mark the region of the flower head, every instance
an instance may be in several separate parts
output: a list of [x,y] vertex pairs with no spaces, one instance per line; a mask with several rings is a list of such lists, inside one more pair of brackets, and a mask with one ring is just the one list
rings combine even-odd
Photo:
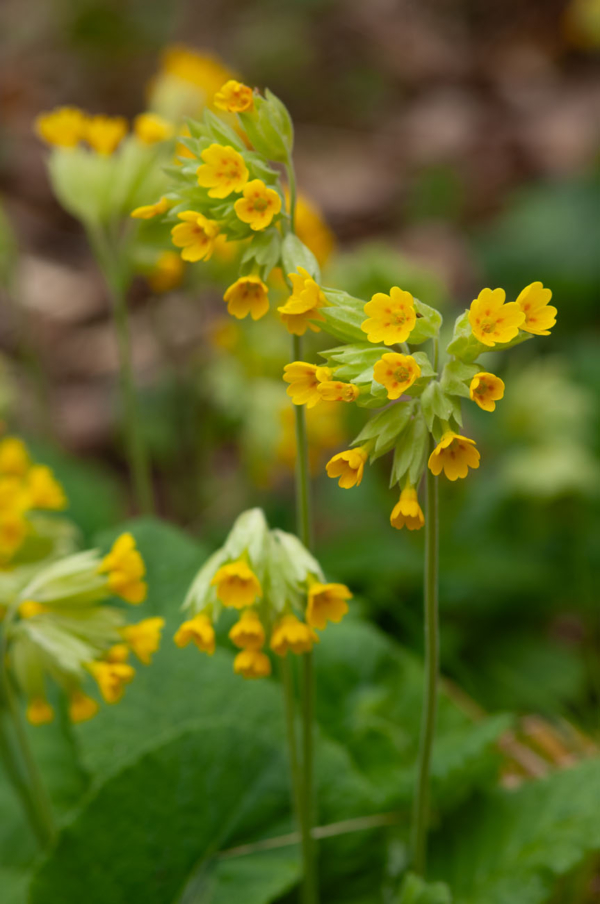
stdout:
[[369,451],[367,447],[364,446],[344,451],[332,457],[326,466],[328,476],[332,478],[339,478],[339,486],[343,488],[350,488],[360,485],[364,471],[364,467],[369,455]]
[[115,151],[127,132],[127,121],[122,117],[111,117],[103,115],[97,115],[88,118],[85,123],[85,138],[89,145],[98,153],[104,156],[109,156]]
[[466,477],[469,468],[475,469],[479,468],[480,456],[473,440],[459,435],[451,431],[447,431],[429,457],[428,465],[433,474],[437,476],[443,470],[447,478],[452,481]]
[[138,659],[146,665],[150,664],[152,656],[159,648],[161,636],[161,632],[165,624],[164,618],[160,617],[151,617],[134,624],[123,627],[120,632],[127,645],[131,648]]
[[66,148],[74,148],[85,136],[87,118],[85,113],[78,108],[66,107],[56,108],[51,113],[44,113],[37,117],[35,124],[37,134],[48,144]]
[[252,679],[266,677],[271,674],[271,663],[268,656],[259,650],[246,649],[237,654],[234,661],[234,670],[236,674],[239,674],[248,679]]
[[287,394],[292,400],[295,405],[305,405],[309,409],[318,404],[322,399],[318,391],[319,383],[331,381],[332,371],[327,367],[322,367],[301,361],[297,361],[284,366],[284,381],[290,384],[287,388]]
[[26,491],[31,508],[51,510],[64,510],[68,504],[63,488],[54,476],[52,471],[49,467],[42,465],[34,465],[28,472],[26,480]]
[[348,587],[342,584],[313,582],[309,589],[308,602],[306,613],[306,619],[309,626],[314,628],[325,629],[328,621],[339,623],[348,611],[347,600],[353,596]]
[[25,443],[18,437],[9,436],[0,441],[0,474],[9,476],[20,477],[24,477],[28,470],[31,463],[29,454]]
[[27,707],[26,714],[27,719],[31,724],[36,725],[46,724],[52,722],[54,718],[54,711],[52,707],[44,697],[33,697],[29,702]]
[[216,644],[214,627],[209,617],[205,613],[200,613],[191,619],[183,622],[177,631],[174,637],[175,644],[181,648],[187,646],[192,640],[199,650],[210,655],[214,653]]
[[109,554],[105,556],[98,568],[99,573],[108,573],[108,585],[111,591],[133,605],[143,602],[147,594],[147,585],[142,579],[145,574],[145,567],[144,562],[136,546],[134,537],[129,533],[123,533],[115,542]]
[[179,219],[185,221],[172,228],[172,240],[175,246],[183,249],[181,253],[182,259],[192,262],[209,259],[213,252],[216,238],[219,232],[219,226],[217,222],[209,219],[202,214],[194,211],[185,211],[178,214]]
[[259,650],[263,647],[265,640],[265,631],[258,615],[254,609],[245,609],[242,613],[239,620],[232,628],[229,633],[229,637],[236,646],[242,649],[255,650]]
[[376,293],[369,302],[365,304],[364,311],[369,318],[362,323],[361,328],[367,335],[368,340],[373,343],[383,342],[386,346],[406,341],[415,325],[416,321],[416,314],[413,295],[397,287],[391,287],[389,296],[383,293]]
[[160,116],[154,113],[145,112],[135,117],[134,124],[134,131],[136,138],[144,144],[151,145],[170,139],[174,133],[174,127],[172,123]]
[[222,110],[233,113],[249,112],[254,109],[254,101],[252,89],[244,84],[233,79],[229,79],[214,96],[214,106]]
[[70,696],[69,703],[69,718],[74,723],[78,723],[89,720],[95,716],[99,710],[99,706],[96,700],[95,700],[78,689],[73,692]]
[[184,264],[182,258],[176,251],[162,251],[156,260],[152,269],[147,277],[149,286],[154,293],[161,294],[170,291],[178,286],[182,282],[184,271]]
[[399,529],[406,527],[410,530],[420,530],[424,525],[425,521],[423,513],[418,501],[418,495],[416,489],[408,486],[401,491],[399,502],[395,506],[390,517],[390,522],[393,528]]
[[125,685],[131,682],[136,674],[133,667],[124,662],[93,661],[88,664],[88,668],[98,685],[101,694],[106,703],[112,704],[117,702],[122,698]]
[[[201,152],[201,159],[205,162],[197,169],[198,183],[201,187],[209,189],[208,193],[209,197],[221,199],[227,197],[233,192],[241,192],[248,180],[249,172],[241,154],[232,147],[214,143]],[[262,226],[252,228],[263,228]]]
[[380,360],[374,365],[374,380],[384,386],[387,390],[388,399],[396,400],[421,376],[420,366],[412,356],[392,352],[384,354]]
[[317,283],[304,268],[298,266],[298,272],[287,274],[292,284],[292,294],[283,306],[278,308],[283,322],[290,333],[297,335],[304,335],[308,327],[315,332],[319,332],[320,328],[310,321],[324,319],[318,309],[326,305],[325,296]]
[[522,290],[517,299],[516,303],[524,314],[525,319],[520,328],[529,333],[537,335],[550,335],[550,330],[556,323],[557,308],[548,304],[552,297],[551,289],[544,288],[542,283],[538,281],[531,284]]
[[355,384],[338,381],[327,380],[319,383],[317,390],[320,399],[327,401],[342,402],[353,402],[359,397],[359,388]]
[[273,219],[281,211],[281,197],[275,190],[268,188],[262,180],[254,179],[246,184],[243,190],[243,198],[238,199],[234,205],[235,212],[240,220],[249,225],[252,230],[257,231],[267,228]]
[[238,319],[244,319],[249,313],[255,322],[265,315],[269,309],[268,289],[264,282],[257,275],[249,275],[237,279],[225,292],[224,299],[227,303],[229,313]]
[[131,212],[130,217],[138,219],[150,219],[159,215],[166,213],[170,206],[168,199],[165,197],[161,197],[158,201],[152,204],[140,206],[136,208]]
[[496,401],[502,399],[504,395],[505,385],[501,379],[493,374],[486,372],[479,372],[471,380],[469,391],[470,399],[475,402],[482,410],[493,412],[496,406]]
[[275,625],[272,632],[270,644],[271,649],[279,656],[284,656],[290,651],[297,655],[309,652],[318,638],[312,628],[307,623],[300,621],[294,614],[285,614]]
[[525,315],[517,302],[505,303],[506,294],[504,290],[500,288],[493,290],[485,287],[471,304],[468,318],[473,334],[477,340],[488,347],[492,347],[497,343],[505,343],[510,341],[518,335],[519,329],[525,321]]
[[217,596],[224,606],[241,609],[252,605],[258,597],[262,597],[262,590],[259,580],[246,562],[241,559],[218,569],[211,581],[211,585],[217,587]]

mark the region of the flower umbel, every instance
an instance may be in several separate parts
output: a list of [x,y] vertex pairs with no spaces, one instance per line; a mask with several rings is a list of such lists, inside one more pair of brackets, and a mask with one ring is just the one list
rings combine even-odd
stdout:
[[[241,154],[230,146],[224,146],[214,143],[201,152],[201,159],[205,162],[197,169],[198,183],[201,187],[209,189],[208,195],[213,198],[223,199],[227,197],[233,192],[241,192],[248,180],[249,172]],[[252,228],[264,228],[261,226]]]
[[224,606],[241,609],[252,605],[256,599],[262,597],[262,590],[259,580],[245,561],[239,560],[218,569],[211,581],[211,585],[217,587],[217,596]]
[[331,380],[332,372],[328,367],[322,367],[301,361],[297,361],[284,366],[284,381],[290,384],[286,391],[295,405],[305,405],[308,409],[312,408],[323,400],[318,390],[320,384]]
[[184,260],[192,262],[210,259],[214,249],[216,238],[219,232],[219,226],[217,222],[209,219],[202,214],[194,211],[185,211],[177,215],[183,222],[175,226],[171,231],[173,244],[177,247],[182,249],[181,256]]
[[418,501],[418,495],[416,489],[407,485],[401,492],[399,501],[395,506],[390,517],[390,522],[393,528],[399,529],[406,527],[410,530],[420,530],[424,525],[425,521],[423,513]]
[[262,280],[257,275],[251,275],[238,278],[225,292],[224,299],[227,303],[229,313],[238,319],[244,319],[249,313],[254,321],[258,320],[268,312],[269,308],[268,288]]
[[364,305],[364,312],[370,317],[362,323],[361,328],[367,335],[368,340],[373,343],[383,342],[386,346],[407,341],[416,322],[416,314],[413,295],[397,287],[392,287],[389,295],[382,293],[376,293],[369,302]]
[[412,356],[393,352],[384,354],[380,360],[374,365],[373,379],[387,389],[388,399],[397,400],[421,375],[421,369],[418,363]]
[[496,407],[496,402],[504,397],[505,384],[501,379],[493,374],[486,372],[480,372],[472,378],[469,389],[469,395],[471,400],[476,402],[479,407],[486,411],[493,412]]
[[525,316],[519,304],[515,302],[505,303],[506,294],[504,290],[500,288],[493,290],[485,287],[471,304],[468,317],[474,337],[483,344],[491,348],[497,343],[504,343],[509,342],[517,336],[520,328],[525,321]]
[[437,476],[443,471],[449,480],[454,481],[458,478],[466,478],[469,468],[478,469],[480,461],[480,454],[476,448],[474,440],[459,435],[451,431],[447,431],[429,457],[428,465],[433,474]]
[[252,230],[257,231],[263,230],[270,225],[274,217],[280,212],[282,204],[280,195],[275,190],[268,188],[262,180],[254,179],[246,184],[243,190],[243,198],[238,199],[234,205],[235,212],[240,220],[249,225]]
[[551,289],[544,288],[542,283],[538,281],[529,285],[520,292],[516,302],[525,316],[525,320],[521,325],[522,330],[535,335],[550,335],[550,329],[556,324],[557,308],[549,304],[552,297]]
[[309,626],[318,629],[325,629],[328,621],[339,623],[348,611],[347,601],[353,597],[347,586],[342,584],[313,582],[310,586],[306,614],[306,619]]
[[347,450],[332,457],[326,466],[328,476],[332,478],[339,478],[339,486],[343,488],[351,488],[355,486],[359,486],[363,477],[364,467],[369,456],[369,449],[365,446]]

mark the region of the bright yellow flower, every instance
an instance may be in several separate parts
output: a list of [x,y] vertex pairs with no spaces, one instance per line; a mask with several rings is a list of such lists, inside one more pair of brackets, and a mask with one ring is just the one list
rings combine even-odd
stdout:
[[437,476],[443,471],[448,479],[452,481],[466,477],[469,468],[478,469],[480,461],[480,454],[476,448],[473,440],[459,435],[451,431],[447,431],[429,457],[428,465],[433,474]]
[[327,302],[322,291],[316,282],[304,268],[298,266],[298,272],[287,274],[292,284],[292,294],[283,306],[278,308],[283,323],[291,334],[304,335],[308,327],[315,332],[319,332],[321,328],[309,321],[316,320],[325,320],[318,309],[325,306]]
[[254,110],[254,101],[252,89],[244,84],[230,78],[214,96],[214,106],[222,110],[233,113],[249,112]]
[[328,380],[319,383],[317,390],[320,398],[325,401],[344,402],[351,402],[355,401],[359,394],[359,388],[355,384],[338,381]]
[[118,702],[122,698],[124,691],[124,686],[132,681],[135,675],[135,669],[127,663],[120,662],[94,661],[89,663],[87,667],[97,683],[101,694],[106,703],[111,704]]
[[256,275],[249,275],[237,279],[225,292],[224,299],[227,304],[229,314],[239,319],[244,319],[249,313],[255,322],[268,313],[269,307],[268,286]]
[[344,451],[332,457],[326,466],[327,473],[330,478],[339,478],[339,486],[343,488],[351,488],[355,486],[359,486],[362,480],[364,471],[364,467],[369,455],[369,449],[364,446]]
[[[295,230],[298,237],[314,254],[320,266],[324,266],[331,256],[336,244],[335,237],[318,208],[311,199],[302,194],[298,194],[296,203],[295,220]],[[286,186],[285,191],[286,201],[289,207],[289,191]]]
[[62,486],[55,478],[51,469],[43,465],[35,465],[29,470],[26,480],[26,490],[31,508],[51,510],[62,510],[67,507],[68,502]]
[[215,652],[216,641],[214,627],[209,617],[205,613],[201,613],[188,620],[183,622],[177,631],[174,637],[174,642],[178,647],[183,648],[193,641],[199,650],[211,655]]
[[229,633],[229,637],[236,646],[242,649],[258,650],[263,647],[265,640],[265,630],[256,611],[252,609],[246,609],[242,613],[237,623],[233,625]]
[[134,124],[134,132],[139,141],[147,145],[152,145],[170,139],[174,133],[174,125],[162,117],[154,113],[145,112],[135,117]]
[[156,216],[166,213],[170,206],[169,200],[165,197],[161,197],[158,201],[153,204],[140,206],[132,211],[130,215],[132,218],[141,219],[150,219]]
[[331,381],[332,371],[327,367],[319,366],[301,361],[297,361],[284,366],[284,381],[290,384],[286,390],[295,405],[305,405],[309,410],[323,400],[318,391],[319,383]]
[[421,368],[412,356],[393,352],[384,354],[374,367],[374,380],[386,388],[388,398],[392,400],[398,399],[421,375]]
[[178,214],[179,219],[185,221],[172,228],[172,240],[175,246],[183,249],[181,255],[183,260],[194,262],[201,260],[207,260],[211,257],[219,231],[219,226],[217,222],[206,218],[203,214],[192,211],[186,211]]
[[421,529],[424,525],[425,521],[423,513],[418,501],[418,495],[416,489],[408,486],[401,491],[399,502],[395,506],[390,517],[390,522],[393,528],[399,529],[406,527],[411,531]]
[[470,385],[469,393],[471,400],[475,401],[481,409],[491,412],[495,410],[496,405],[496,401],[502,399],[504,395],[505,385],[503,381],[493,374],[486,372],[479,372],[472,379]]
[[27,719],[31,724],[36,725],[46,724],[52,722],[54,718],[54,710],[47,700],[42,697],[34,697],[29,701],[26,712]]
[[77,108],[67,107],[56,108],[56,109],[49,113],[42,114],[36,118],[35,127],[37,134],[46,142],[51,145],[67,148],[74,148],[85,136],[87,116],[83,111]]
[[251,606],[255,601],[257,597],[262,597],[262,590],[259,580],[245,561],[239,560],[218,569],[211,581],[211,585],[217,587],[217,596],[224,606],[240,609]]
[[415,325],[416,321],[416,314],[413,295],[397,287],[391,287],[389,296],[383,293],[376,293],[369,302],[365,304],[364,311],[369,318],[362,323],[361,328],[367,335],[368,340],[373,343],[383,342],[386,346],[406,341]]
[[104,156],[109,156],[114,152],[126,134],[128,129],[127,122],[123,117],[111,117],[103,115],[89,117],[85,125],[85,138],[89,145],[98,153]]
[[527,286],[519,295],[516,301],[525,316],[525,321],[521,325],[521,329],[534,335],[550,335],[550,329],[556,324],[557,308],[548,304],[552,297],[551,289],[544,288],[542,283],[538,281]]
[[76,690],[70,695],[69,706],[69,718],[74,723],[80,723],[91,719],[99,712],[99,706],[96,700],[85,694],[80,690]]
[[264,229],[269,226],[273,219],[281,210],[281,197],[275,190],[268,188],[262,180],[254,179],[246,184],[243,190],[243,198],[238,199],[234,205],[235,212],[240,220],[250,226],[252,230],[257,231]]
[[297,655],[310,652],[315,642],[318,642],[318,637],[309,625],[301,621],[294,614],[286,614],[274,626],[271,637],[270,648],[279,656],[286,656],[289,651]]
[[0,441],[0,474],[17,477],[24,477],[28,470],[31,463],[29,454],[26,445],[20,438],[9,436]]
[[180,285],[183,279],[185,265],[180,255],[174,251],[163,251],[159,256],[156,261],[153,268],[147,277],[149,286],[154,293],[159,294],[168,292]]
[[209,197],[221,199],[227,197],[233,192],[241,192],[248,180],[249,172],[241,154],[232,147],[214,143],[201,152],[201,159],[205,162],[197,168],[198,183],[201,187],[209,189],[208,193]]
[[477,340],[488,347],[492,347],[497,343],[509,342],[517,336],[520,328],[525,320],[525,315],[517,302],[505,303],[506,294],[504,290],[500,288],[493,290],[485,287],[471,304],[468,317],[473,334]]
[[318,629],[325,629],[328,621],[339,623],[348,611],[347,600],[352,598],[352,594],[347,586],[342,584],[314,582],[309,588],[308,603],[306,614],[306,619],[309,626]]
[[21,603],[18,607],[18,613],[21,618],[28,619],[40,614],[47,612],[48,608],[44,605],[36,601],[28,600]]
[[123,533],[115,542],[110,552],[103,560],[98,569],[99,573],[108,573],[108,586],[113,593],[121,597],[129,603],[136,604],[143,602],[147,594],[147,585],[142,579],[145,574],[145,566],[142,558],[136,546],[134,537],[129,533]]
[[161,636],[161,632],[165,624],[164,618],[160,617],[152,617],[143,620],[135,624],[123,627],[120,632],[125,641],[140,661],[148,666],[151,662],[152,656],[159,648]]
[[271,663],[268,656],[262,651],[246,649],[237,654],[234,660],[234,672],[243,676],[244,678],[251,679],[266,677],[271,674]]

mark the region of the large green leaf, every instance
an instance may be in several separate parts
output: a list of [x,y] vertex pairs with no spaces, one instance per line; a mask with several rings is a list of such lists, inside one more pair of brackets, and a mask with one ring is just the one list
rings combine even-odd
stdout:
[[296,847],[286,848],[270,851],[262,851],[214,861],[202,874],[197,883],[188,887],[179,904],[231,904],[242,896],[244,904],[270,904],[296,885],[300,877],[300,858]]

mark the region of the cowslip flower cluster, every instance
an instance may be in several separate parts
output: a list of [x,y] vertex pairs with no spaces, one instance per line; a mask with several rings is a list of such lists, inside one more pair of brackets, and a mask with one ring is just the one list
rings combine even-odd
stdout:
[[[327,303],[311,322],[346,343],[321,353],[325,363],[319,366],[302,361],[292,362],[283,369],[288,393],[294,404],[315,407],[324,399],[354,402],[364,408],[383,408],[367,424],[349,448],[333,456],[326,466],[327,473],[345,489],[360,485],[366,464],[394,449],[390,486],[400,483],[400,497],[389,518],[393,527],[419,530],[426,523],[416,492],[425,468],[452,481],[466,477],[469,470],[479,468],[480,454],[473,439],[462,435],[461,399],[468,399],[485,411],[493,413],[506,388],[501,378],[485,370],[477,360],[484,352],[507,349],[535,336],[548,335],[556,320],[557,309],[550,304],[551,292],[538,281],[524,288],[515,301],[507,301],[504,289],[484,289],[457,320],[443,360],[437,363],[438,338],[442,320],[440,313],[398,287],[391,287],[389,294],[377,293],[367,302],[317,284]],[[432,339],[434,356],[413,349]]]
[[317,630],[324,630],[329,622],[339,623],[348,610],[348,600],[353,596],[345,585],[326,582],[319,564],[294,535],[278,530],[270,530],[261,509],[252,509],[239,516],[222,548],[211,556],[194,579],[183,605],[190,617],[180,625],[174,639],[179,648],[192,643],[200,650],[212,656],[216,647],[215,626],[225,609],[233,610],[240,614],[228,633],[230,640],[239,651],[234,660],[234,672],[246,678],[259,678],[271,675],[272,665],[267,649],[281,658],[289,652],[298,655],[309,652],[318,640]]
[[47,679],[51,677],[67,696],[69,716],[74,723],[92,718],[99,710],[98,701],[83,690],[86,676],[94,678],[103,701],[110,704],[122,699],[125,687],[135,677],[135,669],[128,661],[131,652],[142,664],[149,664],[159,645],[164,619],[157,617],[145,619],[135,624],[127,624],[123,609],[106,603],[114,596],[134,605],[143,602],[146,596],[145,567],[132,535],[125,533],[116,540],[108,554],[102,558],[98,550],[90,550],[63,557],[34,569],[22,569],[18,572],[10,594],[1,600],[7,611],[3,623],[4,663],[27,700],[27,718],[34,725],[44,724],[54,719],[54,711],[47,695]]

